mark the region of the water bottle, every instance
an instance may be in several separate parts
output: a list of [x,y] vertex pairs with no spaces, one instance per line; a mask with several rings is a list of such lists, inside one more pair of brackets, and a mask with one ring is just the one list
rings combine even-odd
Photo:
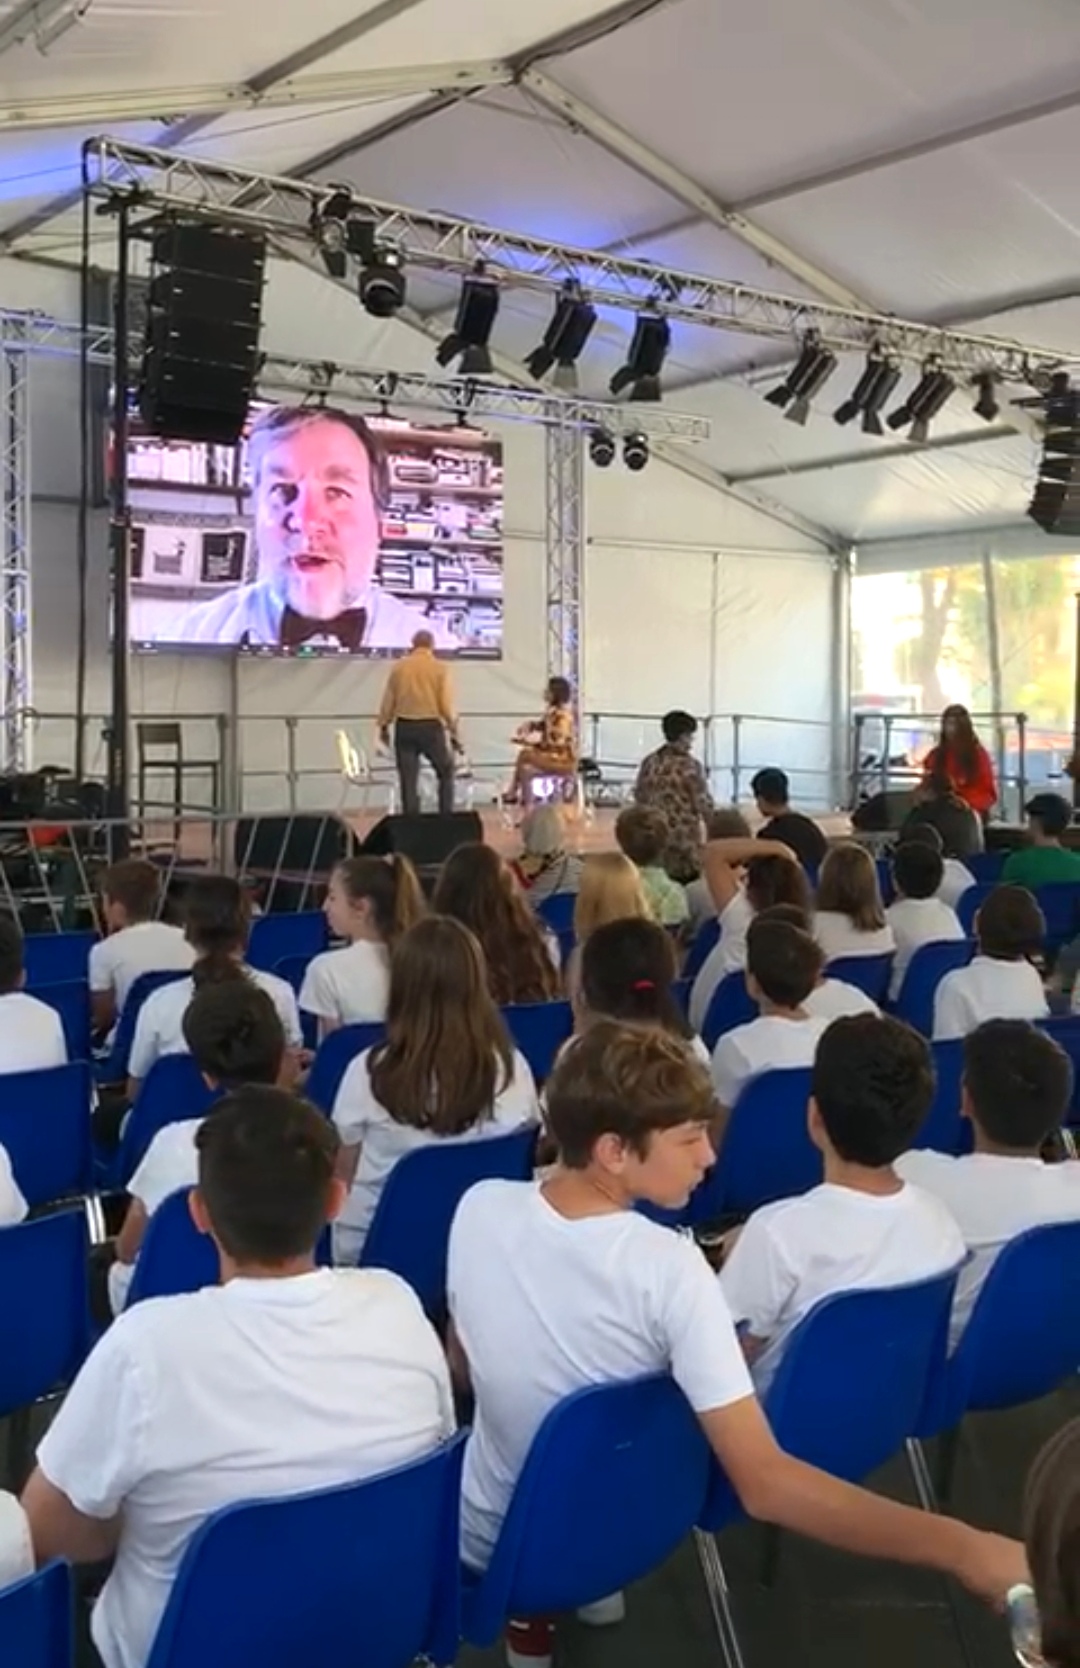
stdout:
[[1047,1668],[1042,1654],[1041,1621],[1034,1591],[1028,1584],[1019,1584],[1010,1589],[1006,1596],[1006,1612],[1014,1654],[1023,1668]]

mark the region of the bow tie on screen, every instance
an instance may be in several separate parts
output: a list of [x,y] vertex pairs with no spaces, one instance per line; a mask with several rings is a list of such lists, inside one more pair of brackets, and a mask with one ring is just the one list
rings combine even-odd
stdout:
[[298,648],[313,640],[335,638],[344,649],[355,652],[362,646],[367,623],[367,609],[360,607],[343,610],[339,615],[329,620],[311,620],[286,607],[281,621],[280,640],[283,647]]

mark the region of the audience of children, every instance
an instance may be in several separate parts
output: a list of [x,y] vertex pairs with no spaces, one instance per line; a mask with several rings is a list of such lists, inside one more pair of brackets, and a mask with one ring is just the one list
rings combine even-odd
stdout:
[[814,932],[828,962],[842,958],[889,954],[896,948],[893,933],[886,919],[882,902],[875,863],[867,850],[854,842],[844,842],[829,848],[820,869],[816,897]]
[[639,870],[622,851],[590,853],[585,860],[573,918],[575,943],[565,967],[565,982],[567,994],[572,1002],[577,1000],[580,986],[582,952],[592,933],[609,922],[634,918],[652,920],[653,915],[646,897]]
[[822,950],[809,933],[784,920],[766,915],[751,922],[747,936],[747,988],[759,1011],[759,1017],[722,1035],[712,1055],[712,1077],[720,1107],[731,1110],[746,1083],[766,1071],[811,1066],[819,1040],[830,1020],[810,1016],[804,1006],[822,973]]
[[1001,878],[1005,882],[1032,888],[1050,884],[1070,883],[1080,885],[1080,852],[1063,846],[1062,837],[1073,821],[1072,807],[1061,795],[1051,792],[1042,792],[1035,795],[1024,807],[1029,820],[1029,843],[1027,847],[1010,853],[1003,866]]
[[99,880],[102,919],[107,935],[94,943],[90,950],[88,974],[94,1032],[101,1035],[111,1033],[122,1011],[133,983],[143,974],[190,970],[196,953],[181,928],[160,919],[161,901],[160,870],[152,863],[138,859],[126,859],[107,868]]
[[557,895],[576,893],[581,883],[582,858],[565,850],[565,827],[563,817],[557,805],[544,804],[535,807],[526,814],[521,825],[522,854],[510,864],[511,870],[532,908]]
[[933,1101],[934,1075],[928,1043],[908,1027],[891,1017],[855,1016],[835,1021],[821,1034],[813,1064],[808,1120],[809,1136],[824,1158],[824,1182],[808,1193],[758,1209],[736,1236],[719,1275],[732,1317],[747,1328],[742,1340],[759,1393],[768,1389],[791,1331],[816,1303],[831,1293],[909,1283],[952,1270],[962,1263],[966,1248],[958,1225],[936,1197],[904,1181],[893,1166],[912,1142]]
[[702,1031],[714,993],[724,976],[745,969],[747,929],[756,914],[777,904],[788,904],[809,911],[810,891],[806,873],[790,846],[782,841],[731,837],[709,842],[703,856],[704,873],[720,923],[720,937],[702,965],[691,988],[688,1015],[695,1030]]
[[958,858],[946,853],[941,833],[936,826],[928,822],[916,822],[905,826],[899,843],[906,845],[922,843],[942,856],[943,866],[942,880],[936,895],[940,901],[955,910],[963,894],[977,883],[970,868]]
[[952,1320],[952,1342],[958,1340],[997,1253],[1013,1237],[1039,1225],[1080,1219],[1080,1162],[1044,1162],[1046,1142],[1062,1123],[1071,1101],[1073,1076],[1070,1060],[1055,1041],[1027,1021],[1002,1019],[984,1022],[965,1039],[961,1109],[973,1128],[973,1152],[959,1158],[928,1150],[908,1152],[896,1163],[898,1175],[937,1196],[956,1220],[970,1256],[960,1274]]
[[966,936],[954,909],[942,901],[939,895],[944,873],[943,858],[927,841],[901,842],[894,852],[891,867],[896,898],[885,913],[896,946],[889,990],[890,999],[894,1001],[899,995],[907,970],[916,951],[928,943],[963,940]]
[[10,915],[0,913],[0,1074],[28,1072],[53,1068],[67,1063],[68,1053],[62,1024],[56,1009],[25,991],[24,942],[21,928]]
[[1033,894],[1021,887],[1002,884],[989,893],[974,921],[978,952],[969,966],[949,972],[938,985],[934,1007],[933,1038],[939,1040],[964,1037],[985,1020],[1004,1018],[1035,1020],[1047,1017],[1049,1010],[1042,978],[1032,959],[1039,954],[1045,935],[1045,919]]
[[[814,987],[801,1006],[811,1017],[829,1020],[847,1015],[864,1013],[877,1014],[880,1010],[871,997],[856,985],[828,976],[822,959],[822,970]],[[754,920],[773,920],[782,921],[812,936],[812,918],[808,912],[795,906],[779,904],[761,912]]]
[[663,927],[681,928],[688,921],[689,913],[685,888],[670,877],[662,861],[668,846],[668,825],[662,813],[657,809],[645,806],[628,806],[616,818],[615,833],[619,848],[637,869],[645,897],[653,917]]
[[607,923],[590,935],[582,953],[581,986],[574,1003],[575,1029],[578,1035],[603,1018],[627,1025],[651,1027],[683,1040],[706,1066],[709,1061],[708,1050],[692,1029],[675,997],[676,955],[670,935],[654,922],[636,916]]
[[437,913],[455,918],[472,932],[482,948],[489,989],[496,1005],[545,1002],[555,999],[562,993],[557,942],[542,931],[505,862],[491,847],[481,844],[466,844],[454,851],[442,866],[430,904]]
[[334,1104],[333,1119],[342,1141],[339,1174],[350,1190],[334,1232],[335,1261],[355,1264],[389,1173],[402,1156],[433,1141],[475,1140],[509,1133],[539,1121],[536,1086],[527,1062],[511,1043],[503,1021],[489,994],[480,944],[458,920],[432,915],[405,934],[392,951],[385,1040],[360,1055],[347,1068]]
[[338,864],[331,873],[324,908],[331,934],[348,942],[345,947],[318,954],[308,965],[299,995],[299,1008],[318,1017],[320,1039],[347,1023],[380,1023],[385,1016],[389,981],[389,955],[398,939],[425,914],[426,904],[414,867],[405,856],[397,855],[386,858],[361,855]]

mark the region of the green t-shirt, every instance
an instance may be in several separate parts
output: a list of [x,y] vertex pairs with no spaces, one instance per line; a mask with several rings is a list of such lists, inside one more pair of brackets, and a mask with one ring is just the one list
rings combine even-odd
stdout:
[[1080,883],[1080,853],[1053,846],[1032,847],[1014,852],[1007,858],[1002,871],[1002,881],[1031,888],[1058,883]]

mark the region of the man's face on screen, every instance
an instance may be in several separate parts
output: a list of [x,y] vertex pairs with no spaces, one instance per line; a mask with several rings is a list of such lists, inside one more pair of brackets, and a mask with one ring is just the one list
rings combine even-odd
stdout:
[[379,522],[368,455],[361,441],[349,428],[333,420],[305,423],[267,446],[259,461],[255,508],[260,580],[269,580],[297,613],[314,620],[331,620],[365,591],[374,574],[379,545]]

